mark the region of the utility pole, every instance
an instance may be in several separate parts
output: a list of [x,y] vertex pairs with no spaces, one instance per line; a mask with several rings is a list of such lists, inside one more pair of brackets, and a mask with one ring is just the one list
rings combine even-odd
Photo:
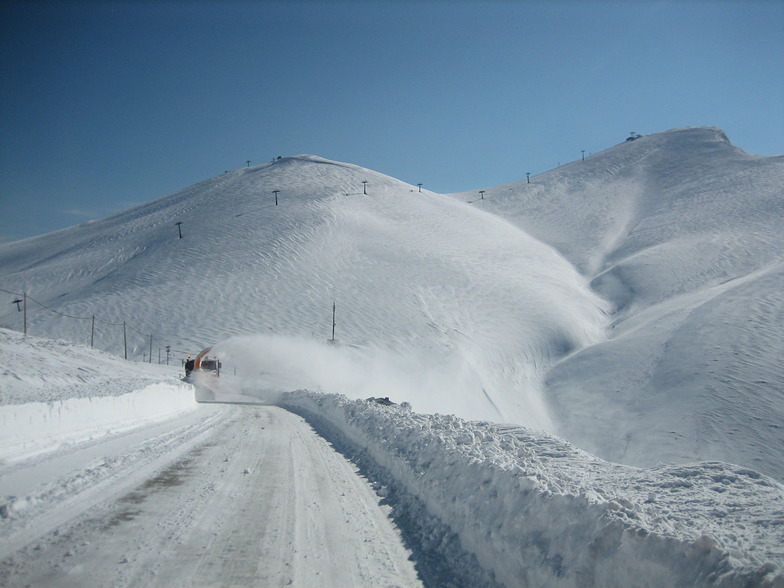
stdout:
[[582,157],[583,162],[585,158],[584,156],[585,150],[581,150],[582,156]]
[[484,196],[485,190],[480,190],[479,192],[482,200],[484,199]]
[[273,192],[275,196],[275,204],[277,207],[278,203],[278,196],[279,190],[273,190]]
[[127,348],[127,342],[126,327],[126,323],[124,320],[123,324],[123,328],[124,348],[124,356],[126,360],[128,359]]
[[166,351],[166,365],[169,365],[169,358],[171,347],[172,346],[168,345],[165,347]]
[[251,161],[252,160],[247,160],[247,167],[249,167],[249,165]]
[[367,181],[363,181],[363,194],[367,195],[366,187],[368,182]]
[[527,179],[527,183],[530,183],[530,172],[526,172]]
[[94,340],[95,320],[95,315],[92,315],[91,335],[91,348],[95,347],[94,346]]
[[149,350],[149,363],[151,363],[152,353],[152,346],[153,336],[151,333],[150,337]]
[[174,224],[177,226],[178,230],[179,239],[182,239],[183,237],[182,233],[181,228],[182,221],[179,221]]
[[422,185],[424,184],[420,183],[418,184],[419,190],[420,194],[422,191]]
[[331,340],[334,344],[335,338],[335,329],[336,323],[335,319],[336,311],[336,304],[333,300],[332,326],[332,336]]
[[23,310],[19,303],[23,303],[24,304],[23,327],[25,335],[27,331],[26,326],[26,292],[24,295],[24,299],[19,298],[15,299],[12,303],[17,305],[17,309],[20,313]]

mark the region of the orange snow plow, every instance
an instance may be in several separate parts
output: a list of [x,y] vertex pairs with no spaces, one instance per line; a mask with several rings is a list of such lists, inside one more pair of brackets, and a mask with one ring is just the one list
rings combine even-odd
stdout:
[[195,359],[186,361],[186,376],[184,380],[194,385],[195,390],[196,400],[199,402],[206,402],[215,401],[218,391],[220,371],[222,367],[221,362],[216,355],[210,355],[212,348],[208,347],[199,353]]
[[210,356],[209,354],[212,348],[208,347],[200,352],[192,362],[192,364],[190,358],[186,363],[186,379],[194,378],[196,372],[215,377],[219,377],[222,365],[219,359],[215,356]]

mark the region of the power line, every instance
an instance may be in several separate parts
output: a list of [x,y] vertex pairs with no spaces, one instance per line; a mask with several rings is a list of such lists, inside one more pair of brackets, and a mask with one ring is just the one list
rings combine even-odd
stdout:
[[88,317],[78,316],[62,312],[52,308],[33,298],[26,293],[19,293],[2,288],[0,288],[0,292],[6,293],[18,297],[22,297],[19,301],[24,303],[25,318],[24,325],[24,333],[27,334],[27,301],[29,300],[52,313],[65,318],[76,320],[88,320],[92,322],[90,341],[90,346],[94,348],[95,322],[97,321],[109,326],[123,327],[123,341],[125,358],[127,359],[127,342],[126,329],[129,329],[146,339],[149,337],[150,351],[150,363],[151,361],[153,340],[164,347],[164,341],[150,333],[146,333],[128,324],[127,321],[119,322],[108,321],[94,315]]

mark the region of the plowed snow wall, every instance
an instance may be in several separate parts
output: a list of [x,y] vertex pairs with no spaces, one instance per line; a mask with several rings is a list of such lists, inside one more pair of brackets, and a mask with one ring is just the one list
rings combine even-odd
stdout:
[[634,504],[624,498],[606,499],[601,490],[612,485],[612,476],[601,479],[602,467],[643,476],[645,471],[603,462],[554,437],[520,428],[465,421],[451,416],[415,414],[404,408],[350,400],[342,396],[295,392],[287,395],[284,404],[300,414],[335,427],[386,470],[400,487],[426,505],[427,510],[457,534],[463,549],[475,555],[480,565],[505,586],[569,587],[614,586],[780,586],[784,579],[777,565],[739,563],[710,536],[657,533],[639,523]]
[[0,406],[0,460],[11,462],[54,450],[65,444],[82,442],[108,434],[132,429],[145,424],[166,419],[197,406],[191,385],[162,383],[148,386],[127,394],[89,398],[70,398],[65,400]]

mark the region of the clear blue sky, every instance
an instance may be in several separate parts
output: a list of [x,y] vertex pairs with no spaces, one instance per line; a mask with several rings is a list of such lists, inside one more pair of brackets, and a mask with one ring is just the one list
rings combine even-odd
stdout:
[[230,169],[267,162],[276,156],[308,153],[361,165],[441,193],[477,189],[522,179],[527,171],[535,174],[623,141],[631,131],[648,134],[682,126],[707,125],[723,127],[735,145],[755,154],[784,154],[784,1],[584,2],[415,2],[228,2],[4,2],[0,3],[0,239],[7,241],[47,232],[153,200]]

